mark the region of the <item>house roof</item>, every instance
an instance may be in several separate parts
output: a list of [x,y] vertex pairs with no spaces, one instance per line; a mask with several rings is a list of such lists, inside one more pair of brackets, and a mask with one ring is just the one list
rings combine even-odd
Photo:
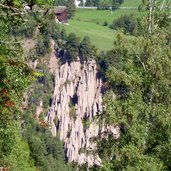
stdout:
[[58,6],[54,7],[53,11],[57,14],[59,14],[66,10],[66,7],[64,6]]

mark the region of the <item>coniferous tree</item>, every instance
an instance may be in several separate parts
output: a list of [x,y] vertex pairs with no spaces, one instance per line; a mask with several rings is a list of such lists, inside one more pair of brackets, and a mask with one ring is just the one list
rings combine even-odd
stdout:
[[88,36],[85,37],[84,38],[80,44],[80,48],[79,48],[81,61],[82,59],[83,61],[86,60],[91,59],[95,57],[95,50],[91,44],[90,39]]
[[70,33],[68,37],[67,36],[66,47],[66,51],[67,61],[68,61],[70,62],[78,59],[78,49],[80,44],[80,40],[79,39],[74,33]]
[[85,5],[86,6],[94,6],[94,4],[92,0],[86,0]]
[[66,31],[67,30],[63,27],[61,31],[61,38],[62,40],[66,40],[67,38]]
[[74,17],[76,9],[75,2],[75,0],[67,0],[66,5],[67,10],[68,18],[71,19]]

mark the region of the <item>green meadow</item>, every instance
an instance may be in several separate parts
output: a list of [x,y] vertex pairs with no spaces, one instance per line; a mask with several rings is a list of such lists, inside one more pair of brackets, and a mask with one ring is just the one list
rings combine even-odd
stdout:
[[100,50],[110,50],[112,48],[115,32],[114,30],[107,28],[109,27],[104,27],[95,23],[88,22],[82,21],[71,20],[69,23],[69,26],[67,26],[67,33],[73,32],[74,33],[81,38],[86,37],[84,36],[89,36],[93,45],[94,45]]
[[[116,34],[116,31],[109,28],[109,26],[112,22],[112,21],[117,19],[118,18],[122,15],[127,14],[133,14],[137,17],[143,16],[143,12],[139,12],[138,10],[134,9],[129,9],[131,10],[125,9],[121,9],[115,10],[111,12],[110,10],[106,10],[86,9],[77,9],[75,16],[72,20],[69,21],[69,25],[67,27],[66,25],[67,34],[71,33],[72,32],[74,33],[82,39],[83,37],[88,36],[90,37],[92,44],[96,46],[99,51],[102,50],[109,50],[112,48],[114,39]],[[104,22],[108,22],[108,26],[103,26]],[[132,1],[130,0],[126,0],[130,2]],[[130,3],[134,4],[135,7],[135,3]],[[136,2],[136,0],[133,1]]]
[[124,7],[137,7],[141,4],[142,0],[124,0],[124,3],[121,5]]

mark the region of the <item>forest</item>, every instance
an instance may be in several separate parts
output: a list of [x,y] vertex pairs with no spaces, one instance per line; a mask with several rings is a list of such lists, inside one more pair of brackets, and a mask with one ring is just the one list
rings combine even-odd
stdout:
[[[96,46],[91,36],[85,34],[80,37],[79,33],[70,31],[69,26],[56,23],[54,14],[52,9],[55,6],[65,5],[69,19],[72,23],[77,15],[77,11],[73,0],[64,1],[60,0],[1,0],[0,3],[0,170],[15,171],[85,171],[89,170],[96,171],[142,171],[153,170],[151,171],[171,170],[171,51],[171,4],[169,0],[143,0],[137,8],[141,15],[125,14],[109,20],[107,18],[101,23],[97,23],[102,27],[106,27],[106,25],[113,35],[113,45],[108,49],[102,49]],[[75,62],[80,61],[82,67],[90,61],[95,61],[97,65],[97,78],[102,79],[102,96],[103,112],[97,112],[95,119],[98,125],[105,125],[105,128],[113,126],[119,128],[119,135],[116,139],[111,132],[105,132],[106,136],[103,137],[100,129],[97,137],[93,137],[92,140],[96,145],[95,152],[100,157],[101,165],[90,165],[87,163],[80,165],[75,161],[69,162],[66,155],[66,145],[64,141],[61,141],[60,136],[52,136],[51,126],[46,119],[51,105],[53,105],[53,98],[54,88],[56,84],[55,77],[48,67],[47,62],[54,50],[59,60],[58,65],[62,66],[67,63],[69,67]],[[115,10],[125,2],[123,0],[103,1],[87,0],[84,6],[97,6],[97,12],[103,10]],[[79,97],[75,96],[69,100],[69,112],[71,117],[76,121],[75,109]],[[86,117],[81,120],[84,127],[84,131],[90,127],[91,121]],[[67,80],[60,89],[71,86],[71,80]],[[59,122],[59,118],[55,116],[53,122],[57,128]],[[41,106],[41,113],[37,112],[37,106]],[[29,8],[29,10],[23,8],[26,4]],[[67,138],[72,132],[67,132]],[[106,42],[100,41],[102,46]],[[35,67],[31,66],[38,62]],[[80,78],[78,83],[82,84]],[[52,47],[53,40],[55,45]],[[79,149],[83,151],[87,149]]]

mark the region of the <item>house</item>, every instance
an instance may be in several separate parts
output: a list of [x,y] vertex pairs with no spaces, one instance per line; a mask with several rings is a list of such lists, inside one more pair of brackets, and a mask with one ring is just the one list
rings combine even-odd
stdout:
[[55,12],[56,20],[57,22],[62,23],[68,23],[68,19],[66,7],[64,6],[57,6],[59,7],[55,7],[54,12]]

